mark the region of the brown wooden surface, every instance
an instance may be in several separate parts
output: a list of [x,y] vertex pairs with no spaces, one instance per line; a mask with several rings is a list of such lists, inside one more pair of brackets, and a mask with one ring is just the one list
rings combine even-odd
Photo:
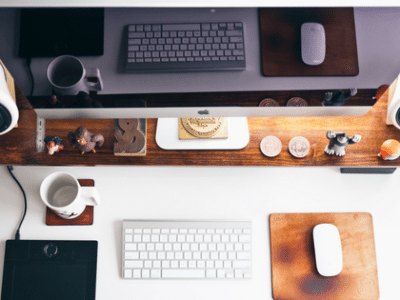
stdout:
[[[359,71],[353,8],[306,8],[263,8],[259,9],[260,21],[262,65],[263,75],[268,76],[357,76]],[[320,23],[325,27],[326,43],[326,54],[324,62],[317,66],[308,66],[302,61],[301,54],[301,35],[300,31],[301,25],[306,22],[315,22]]]
[[[92,225],[93,223],[93,215],[94,207],[92,206],[86,206],[85,210],[82,213],[82,214],[77,217],[73,219],[64,219],[60,217],[52,210],[47,207],[46,212],[46,224],[52,226],[57,225],[55,226],[62,225]],[[78,179],[78,183],[79,182],[81,186],[86,186],[93,187],[94,185],[94,180],[88,179]]]
[[[271,257],[273,296],[274,300],[309,299],[314,300],[327,299],[358,300],[374,300],[379,299],[379,288],[372,217],[369,213],[284,213],[270,215]],[[315,263],[315,256],[312,237],[312,230],[314,226],[321,223],[331,223],[338,227],[341,239],[343,258],[343,269],[339,275],[331,277],[324,277],[318,274]]]
[[[231,166],[326,166],[349,167],[395,167],[400,166],[400,160],[386,161],[377,157],[383,142],[388,139],[396,139],[400,141],[400,131],[393,126],[386,125],[386,106],[388,98],[388,88],[385,86],[380,88],[377,94],[378,101],[366,115],[360,117],[270,118],[248,118],[250,134],[250,142],[243,150],[233,151],[165,151],[158,147],[155,142],[156,119],[147,119],[147,152],[145,157],[118,157],[113,155],[114,135],[114,119],[92,119],[46,120],[46,135],[59,135],[64,141],[65,149],[53,155],[35,152],[35,136],[36,114],[23,95],[19,93],[20,120],[19,127],[7,134],[0,136],[0,164],[7,165],[43,165],[60,166],[81,165],[85,166],[106,165],[168,165]],[[97,153],[86,153],[82,155],[77,149],[70,146],[67,137],[69,131],[74,131],[80,126],[84,126],[94,134],[101,133],[105,138],[105,143],[102,148],[97,149]],[[328,156],[324,153],[324,149],[328,142],[326,135],[327,130],[344,131],[350,135],[359,134],[363,137],[359,143],[347,146],[345,157]],[[259,149],[259,144],[264,137],[271,134],[277,136],[283,144],[282,152],[275,158],[264,157]],[[303,136],[309,140],[311,147],[309,154],[304,159],[298,159],[291,156],[287,150],[290,139],[299,135]]]

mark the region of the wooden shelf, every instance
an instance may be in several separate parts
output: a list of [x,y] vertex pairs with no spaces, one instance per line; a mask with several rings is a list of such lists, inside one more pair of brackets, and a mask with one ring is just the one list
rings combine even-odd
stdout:
[[[46,135],[59,135],[64,141],[65,149],[51,156],[46,153],[35,153],[35,135],[36,115],[32,107],[17,87],[18,104],[20,111],[19,127],[0,137],[0,164],[7,165],[39,165],[62,166],[130,165],[213,166],[326,166],[349,167],[395,167],[400,166],[400,160],[390,161],[385,161],[377,157],[381,144],[388,139],[396,139],[400,141],[400,131],[394,127],[386,125],[386,108],[388,96],[388,86],[383,86],[376,91],[378,100],[367,115],[359,117],[271,118],[248,118],[250,133],[250,143],[245,149],[238,151],[165,151],[158,147],[155,141],[156,119],[147,119],[147,155],[140,157],[121,157],[113,155],[114,119],[90,119],[46,120]],[[101,133],[105,138],[105,145],[95,153],[87,153],[83,155],[76,149],[69,145],[67,137],[69,131],[73,131],[80,126],[84,126],[94,133]],[[363,137],[358,144],[349,145],[344,157],[329,156],[324,153],[324,149],[328,142],[326,135],[327,130],[343,131],[350,135],[359,134]],[[259,149],[259,145],[263,137],[269,135],[275,135],[282,141],[283,147],[282,152],[276,158],[268,158],[262,155]],[[308,139],[311,145],[311,149],[308,155],[302,159],[298,159],[291,156],[288,151],[288,144],[291,138],[299,135]]]

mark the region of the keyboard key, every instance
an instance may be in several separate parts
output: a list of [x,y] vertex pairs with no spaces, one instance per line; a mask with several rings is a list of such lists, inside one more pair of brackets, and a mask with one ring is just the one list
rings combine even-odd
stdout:
[[142,38],[146,37],[146,33],[144,32],[130,32],[128,35],[129,38]]
[[150,272],[150,277],[153,278],[160,278],[161,276],[161,269],[152,269]]
[[142,268],[143,266],[143,261],[137,260],[125,260],[125,268]]
[[236,30],[229,30],[225,32],[226,36],[232,37],[235,36],[242,36],[242,31]]
[[204,278],[205,276],[205,272],[204,270],[190,269],[168,269],[166,270],[162,270],[162,277],[165,278]]
[[128,42],[128,44],[133,45],[140,45],[141,43],[141,39],[129,39]]
[[130,269],[125,269],[124,272],[124,278],[132,278],[132,270]]

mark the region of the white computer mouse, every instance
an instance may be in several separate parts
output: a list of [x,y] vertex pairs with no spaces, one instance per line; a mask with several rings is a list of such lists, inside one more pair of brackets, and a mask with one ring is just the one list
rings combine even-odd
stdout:
[[322,24],[312,22],[302,23],[301,30],[301,54],[303,62],[308,65],[315,66],[320,64],[324,61],[325,57],[326,49],[326,43],[325,30]]
[[315,255],[316,265],[318,273],[323,276],[334,276],[338,275],[341,271],[343,266],[343,261],[341,241],[339,232],[336,226],[332,224],[325,223],[316,225],[313,229],[313,236]]

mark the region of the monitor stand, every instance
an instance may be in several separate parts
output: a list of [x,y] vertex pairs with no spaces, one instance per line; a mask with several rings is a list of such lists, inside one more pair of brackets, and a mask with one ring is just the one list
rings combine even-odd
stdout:
[[157,122],[156,135],[156,142],[159,147],[165,150],[239,150],[245,148],[248,144],[250,139],[248,125],[246,117],[227,117],[228,129],[228,138],[214,139],[201,139],[181,140],[179,139],[178,124],[178,118],[159,118]]

